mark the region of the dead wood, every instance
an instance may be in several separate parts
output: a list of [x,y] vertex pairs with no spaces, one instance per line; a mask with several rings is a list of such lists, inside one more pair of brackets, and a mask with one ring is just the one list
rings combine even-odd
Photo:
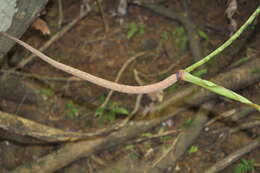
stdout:
[[[38,144],[45,143],[56,143],[63,142],[80,140],[88,138],[107,135],[113,131],[115,131],[113,126],[111,129],[101,129],[97,131],[84,133],[85,132],[68,132],[55,128],[38,123],[34,121],[23,118],[15,115],[0,111],[0,129],[4,130],[6,132],[0,131],[1,132],[5,135],[0,137],[5,138],[21,143]],[[16,137],[19,136],[18,138]]]
[[5,74],[0,76],[0,98],[3,99],[10,100],[17,103],[18,104],[22,103],[25,104],[36,104],[39,100],[39,98],[33,89],[27,85],[19,78],[11,75]]
[[260,138],[254,140],[254,141],[240,149],[231,154],[222,160],[219,161],[204,172],[205,173],[216,173],[222,170],[229,165],[233,163],[244,155],[250,152],[255,149],[257,149],[260,145]]
[[237,126],[232,128],[228,127],[221,128],[213,131],[211,133],[215,134],[226,133],[230,135],[231,134],[236,133],[243,130],[250,131],[253,135],[254,133],[252,129],[255,127],[256,127],[260,126],[260,121],[258,120],[253,120],[251,121],[240,124]]
[[[69,143],[64,145],[58,150],[43,157],[29,163],[21,166],[10,172],[13,173],[31,173],[35,172],[40,173],[51,173],[62,168],[68,164],[73,161],[81,158],[86,157],[94,153],[114,147],[124,143],[129,140],[159,124],[161,122],[167,119],[172,116],[172,114],[167,116],[160,118],[148,121],[144,121],[132,123],[118,131],[111,134],[105,137],[82,141],[73,143]],[[182,108],[176,108],[174,114],[184,109]],[[28,164],[30,165],[28,168]]]
[[[196,105],[214,97],[216,97],[216,95],[197,87],[189,87],[180,92],[180,91],[175,94],[176,97],[172,97],[162,105],[156,108],[158,109],[153,114],[163,118],[151,120],[144,120],[147,122],[137,122],[131,125],[126,126],[120,130],[113,133],[106,137],[93,139],[88,141],[84,141],[67,144],[63,146],[58,150],[30,163],[30,168],[26,165],[22,165],[12,172],[26,173],[35,172],[44,173],[53,172],[61,168],[75,160],[80,158],[89,156],[89,155],[121,144],[154,127],[168,118],[185,109],[180,107],[181,103],[185,105]],[[219,83],[223,86],[228,88],[232,88],[236,90],[251,85],[251,84],[260,80],[260,73],[252,73],[252,69],[260,69],[260,59],[255,59],[250,62],[236,69],[234,69],[229,72],[224,73],[217,76],[213,79],[214,82]]]
[[165,172],[172,172],[175,166],[176,162],[186,151],[189,148],[199,135],[204,126],[205,123],[207,122],[208,118],[207,116],[210,111],[214,105],[214,103],[213,102],[210,102],[203,104],[197,114],[194,120],[190,126],[182,132],[180,133],[180,137],[172,149],[159,163],[155,165],[146,172],[156,173]]
[[[131,173],[135,173],[137,169],[139,173],[153,173],[172,172],[172,171],[177,160],[185,153],[188,148],[194,141],[199,135],[206,121],[208,120],[207,115],[211,109],[214,104],[213,102],[208,102],[210,103],[205,103],[198,112],[192,124],[183,131],[178,135],[177,139],[169,149],[167,153],[163,153],[159,152],[155,158],[159,158],[159,159],[151,163],[150,163],[143,161],[134,161],[131,159],[127,158],[118,160],[117,162],[110,165],[105,169],[98,171],[104,173],[110,173],[114,171],[112,170],[116,170],[120,173],[128,172]],[[121,166],[123,165],[132,165],[130,166]]]
[[[253,113],[257,112],[254,108],[250,107],[244,107],[243,105],[243,107],[239,109],[239,110],[234,113],[230,119],[231,119],[231,121],[235,122],[239,120],[248,116],[249,115],[253,114]],[[258,103],[260,102],[255,102]]]

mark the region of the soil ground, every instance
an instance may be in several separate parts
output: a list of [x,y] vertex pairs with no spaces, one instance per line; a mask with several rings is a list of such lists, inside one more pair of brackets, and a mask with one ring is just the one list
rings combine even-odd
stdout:
[[[180,24],[140,7],[131,5],[122,25],[117,17],[111,15],[115,7],[105,2],[103,6],[105,17],[102,17],[97,7],[59,40],[53,44],[45,53],[59,61],[100,77],[113,81],[123,64],[130,58],[140,52],[145,51],[153,53],[138,58],[128,67],[120,79],[120,83],[138,85],[134,77],[133,70],[137,69],[143,75],[142,80],[146,83],[153,83],[178,70],[192,64],[191,54],[185,40],[187,36],[181,32],[183,28]],[[89,130],[93,131],[101,127],[106,127],[123,119],[126,115],[112,115],[108,113],[102,116],[94,116],[95,112],[108,92],[108,90],[83,81],[69,81],[70,76],[50,66],[39,59],[35,60],[23,69],[23,72],[36,74],[42,77],[61,77],[65,80],[41,80],[33,78],[27,78],[23,80],[39,91],[39,95],[49,103],[47,110],[52,113],[47,116],[31,114],[22,109],[25,113],[19,112],[22,104],[9,106],[13,104],[7,102],[9,111],[18,114],[23,114],[27,118],[69,131]],[[198,151],[186,154],[177,162],[176,171],[183,173],[200,173],[224,157],[249,143],[260,134],[260,128],[256,126],[253,130],[254,134],[244,130],[226,137],[223,133],[214,134],[210,131],[227,127],[233,127],[238,124],[230,124],[224,120],[213,123],[209,128],[203,132],[193,145]],[[223,1],[198,0],[191,2],[190,9],[192,18],[198,27],[202,29],[206,35],[202,42],[203,50],[205,56],[229,38],[229,24],[225,15],[226,5]],[[129,158],[134,160],[145,159],[153,159],[153,152],[167,148],[174,139],[176,135],[171,135],[138,144],[124,146],[101,153],[91,159],[82,159],[57,172],[88,172],[92,169],[96,170],[105,165],[121,158]],[[53,150],[53,146],[23,146],[3,141],[0,146],[2,151],[1,164],[6,168],[13,168],[33,158],[39,157]],[[60,30],[57,25],[58,19],[58,1],[51,1],[47,6],[45,14],[41,17],[48,25],[51,31],[51,36],[46,36],[32,28],[24,35],[23,40],[38,48],[55,33]],[[115,93],[110,101],[110,105],[117,105],[130,112],[134,107],[136,96],[123,94]],[[240,1],[239,6],[239,11],[235,18],[239,27],[257,7],[257,1]],[[251,54],[259,54],[260,37],[259,32],[239,53],[232,55],[231,62]],[[79,14],[80,2],[72,1],[63,1],[64,26]],[[193,112],[185,112],[185,117],[180,116],[173,119],[173,125],[159,127],[150,133],[156,133],[161,130],[172,130],[181,128],[192,118]],[[242,104],[220,98],[214,109],[218,112],[224,112],[234,109]],[[252,100],[258,100],[260,84],[258,84],[240,91],[241,94]],[[260,150],[258,149],[244,156],[243,159],[255,161],[255,172],[260,172]],[[211,62],[207,66],[209,70],[209,75],[215,71],[225,71],[217,67],[231,63],[223,60]],[[147,77],[146,74],[158,74],[176,62],[178,62],[174,68],[166,74]],[[238,161],[225,169],[220,173],[233,173],[236,166],[241,161]],[[141,106],[144,107],[151,102],[147,96],[142,101]],[[129,36],[132,28],[137,26],[138,30],[133,36]],[[174,91],[174,87],[166,90],[166,96]],[[180,11],[178,0],[169,5],[175,5]],[[106,31],[104,24],[109,25]],[[211,29],[205,31],[206,26]]]

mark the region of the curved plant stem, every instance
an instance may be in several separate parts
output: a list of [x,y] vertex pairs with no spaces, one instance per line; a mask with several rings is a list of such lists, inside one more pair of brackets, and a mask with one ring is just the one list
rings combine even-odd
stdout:
[[217,49],[207,56],[194,64],[186,68],[185,71],[190,72],[202,65],[210,60],[215,56],[217,55],[230,45],[231,45],[231,43],[239,37],[242,33],[254,20],[260,12],[260,5],[255,11],[248,19],[240,28],[235,34]]

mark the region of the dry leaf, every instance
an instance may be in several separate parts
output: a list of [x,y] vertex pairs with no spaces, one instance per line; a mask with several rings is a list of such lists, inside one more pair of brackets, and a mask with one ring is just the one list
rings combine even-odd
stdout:
[[46,35],[50,35],[50,33],[51,33],[49,28],[46,22],[43,20],[39,18],[37,19],[36,20],[32,25],[33,28],[42,32],[42,34]]

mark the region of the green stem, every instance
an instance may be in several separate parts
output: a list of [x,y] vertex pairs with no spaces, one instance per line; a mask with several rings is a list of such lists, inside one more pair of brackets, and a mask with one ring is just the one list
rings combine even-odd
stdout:
[[217,55],[230,45],[231,45],[232,42],[237,39],[248,26],[249,25],[251,24],[260,12],[260,5],[255,11],[248,19],[240,28],[233,36],[217,49],[207,56],[194,64],[186,68],[185,71],[190,72],[202,65],[213,58],[213,57]]
[[260,106],[254,103],[248,99],[236,93],[231,90],[225,88],[212,82],[205,80],[204,80],[189,73],[184,71],[182,71],[182,79],[185,81],[189,82],[207,89],[210,90],[210,91],[226,97],[240,102],[251,106],[258,110],[260,113]]

